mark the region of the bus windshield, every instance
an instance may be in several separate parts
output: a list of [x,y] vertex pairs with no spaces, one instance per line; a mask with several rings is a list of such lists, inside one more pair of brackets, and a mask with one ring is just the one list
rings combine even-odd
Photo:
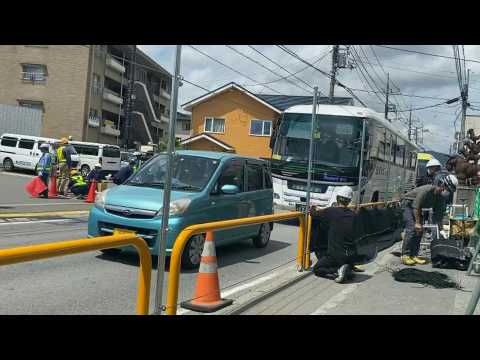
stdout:
[[[340,167],[357,167],[360,156],[362,123],[361,118],[355,117],[324,115],[317,115],[317,120],[314,127],[313,138],[314,143],[313,152],[313,162]],[[286,113],[280,125],[279,133],[274,146],[273,157],[279,159],[286,161],[308,161],[309,148],[311,133],[311,122],[312,116],[309,114],[302,114]]]

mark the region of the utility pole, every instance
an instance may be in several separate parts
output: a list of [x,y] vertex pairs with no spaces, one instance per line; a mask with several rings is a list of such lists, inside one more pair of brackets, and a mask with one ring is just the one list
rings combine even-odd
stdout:
[[330,82],[329,101],[330,104],[333,104],[334,100],[334,89],[336,81],[336,75],[338,67],[338,61],[339,45],[335,45],[333,46],[332,57],[331,80]]
[[167,171],[164,188],[162,213],[161,234],[158,244],[159,248],[158,253],[157,278],[155,306],[155,314],[160,315],[163,309],[163,290],[165,267],[166,250],[170,205],[171,185],[171,181],[173,173],[173,159],[175,152],[175,130],[177,114],[178,92],[180,81],[181,45],[176,45],[175,68],[171,101],[171,105],[168,140],[167,147]]
[[[318,93],[318,87],[314,87],[313,103],[312,112],[312,117],[310,137],[309,152],[308,162],[307,183],[306,201],[305,212],[305,224],[309,225],[308,224],[308,216],[310,208],[311,196],[311,181],[313,158],[313,147],[314,135],[316,120],[317,99]],[[304,248],[303,250],[303,254],[307,253],[308,249]],[[305,247],[308,241],[305,237],[304,245]],[[301,270],[305,270],[303,267],[303,265]],[[305,236],[307,235],[305,231]]]
[[468,69],[467,77],[467,81],[463,88],[463,91],[461,92],[462,102],[462,111],[461,130],[461,140],[465,140],[465,130],[466,114],[468,102],[468,95],[469,79],[470,69]]
[[129,82],[127,92],[127,99],[125,109],[125,115],[126,119],[124,137],[124,142],[127,150],[129,149],[131,142],[132,118],[132,114],[135,98],[135,73],[136,69],[135,65],[136,61],[136,45],[132,45],[130,56],[130,67]]
[[411,140],[411,134],[412,118],[412,110],[410,109],[409,119],[408,128],[408,140]]
[[418,127],[415,127],[415,144],[418,144]]
[[389,94],[390,90],[389,85],[389,73],[387,73],[387,78],[386,95],[385,112],[385,119],[389,121],[391,121],[388,119],[389,103]]

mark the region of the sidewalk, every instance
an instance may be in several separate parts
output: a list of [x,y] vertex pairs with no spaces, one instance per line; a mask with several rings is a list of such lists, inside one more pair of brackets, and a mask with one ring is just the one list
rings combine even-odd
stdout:
[[[400,242],[381,252],[377,258],[376,262],[364,266],[366,272],[355,274],[355,279],[345,284],[338,284],[333,281],[317,277],[313,274],[242,312],[242,315],[341,315],[349,314],[376,315],[428,315],[439,314],[463,315],[471,296],[471,292],[477,281],[480,281],[480,275],[466,276],[466,272],[454,270],[434,269],[429,265],[418,266],[419,269],[429,271],[435,270],[445,273],[464,287],[464,291],[452,289],[436,289],[412,283],[402,283],[395,281],[386,267],[394,269],[404,267],[400,262],[400,258],[392,254],[398,251],[400,247]],[[480,304],[476,310],[475,314],[480,314]]]

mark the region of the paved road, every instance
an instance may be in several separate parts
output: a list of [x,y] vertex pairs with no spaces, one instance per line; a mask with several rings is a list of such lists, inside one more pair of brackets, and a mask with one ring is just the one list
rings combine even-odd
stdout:
[[31,198],[24,189],[25,185],[33,178],[33,174],[26,172],[5,172],[0,169],[0,187],[1,191],[0,198],[0,213],[8,213],[28,211],[41,211],[62,210],[66,211],[73,210],[87,210],[93,205],[74,199],[47,199]]
[[[0,267],[0,314],[134,314],[137,283],[138,260],[136,256],[108,257],[99,252],[93,252]],[[271,242],[265,249],[255,249],[249,241],[217,249],[221,287],[230,292],[241,286],[245,287],[259,275],[293,259],[296,254],[297,227],[293,225],[275,224]],[[88,220],[84,217],[73,219],[47,219],[25,222],[11,219],[12,223],[0,222],[0,248],[4,248],[86,237],[87,232],[86,221]],[[181,276],[179,296],[180,301],[189,299],[193,294],[196,272],[183,272]],[[156,273],[155,269],[152,274],[152,292],[150,309],[153,310]]]

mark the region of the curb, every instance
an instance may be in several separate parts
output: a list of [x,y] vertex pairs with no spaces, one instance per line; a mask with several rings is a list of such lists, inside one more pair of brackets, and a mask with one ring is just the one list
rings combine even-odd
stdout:
[[240,305],[235,309],[231,311],[224,314],[218,314],[221,315],[240,315],[249,309],[271,297],[280,292],[297,283],[311,275],[314,273],[310,270],[305,270],[302,274],[295,278],[283,282],[279,285],[273,289],[269,290],[258,296],[253,298],[249,301],[245,302],[246,303]]

